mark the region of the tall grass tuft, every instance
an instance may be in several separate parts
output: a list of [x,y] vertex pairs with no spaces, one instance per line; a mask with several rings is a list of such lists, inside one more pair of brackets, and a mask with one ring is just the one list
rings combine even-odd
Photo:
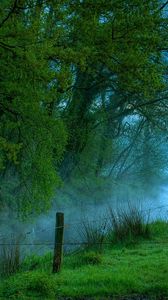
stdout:
[[81,226],[78,231],[81,242],[83,244],[83,248],[97,250],[95,251],[101,252],[102,250],[103,244],[106,238],[107,230],[107,218],[103,218],[102,220],[101,217],[99,222],[90,221],[87,219],[86,219],[82,222]]
[[149,216],[145,217],[145,215],[141,209],[135,206],[128,205],[127,209],[114,210],[111,208],[109,208],[109,239],[112,241],[116,242],[125,241],[129,242],[142,237],[143,238],[148,238],[150,235]]
[[8,276],[15,273],[19,270],[20,264],[20,251],[19,238],[12,236],[10,240],[10,242],[8,242],[4,240],[2,244],[3,244],[1,249],[0,256],[0,275],[4,277],[4,276]]

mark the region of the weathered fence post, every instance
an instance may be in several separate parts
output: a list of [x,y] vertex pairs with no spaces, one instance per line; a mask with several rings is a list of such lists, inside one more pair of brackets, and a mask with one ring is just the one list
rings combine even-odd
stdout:
[[53,264],[53,273],[59,272],[61,267],[62,260],[63,254],[63,244],[64,226],[64,213],[59,212],[57,213],[56,214],[56,218],[55,235],[54,251]]

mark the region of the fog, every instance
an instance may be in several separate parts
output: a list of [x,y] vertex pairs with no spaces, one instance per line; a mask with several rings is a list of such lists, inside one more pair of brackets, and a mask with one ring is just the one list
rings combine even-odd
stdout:
[[[70,243],[77,243],[81,241],[80,236],[80,229],[84,220],[91,222],[96,226],[101,223],[102,218],[108,218],[109,206],[114,210],[121,211],[130,207],[135,207],[142,211],[145,218],[149,218],[151,223],[155,219],[167,220],[168,212],[168,186],[160,186],[159,191],[157,188],[157,197],[146,197],[140,194],[133,197],[134,198],[129,198],[129,193],[125,193],[125,199],[123,193],[119,195],[116,195],[99,203],[92,203],[88,201],[89,203],[82,201],[75,201],[75,205],[72,197],[71,202],[59,201],[60,204],[56,204],[56,201],[54,201],[53,207],[46,213],[39,216],[33,220],[21,222],[14,218],[12,212],[5,212],[1,213],[0,244],[9,244],[13,241],[22,245],[22,257],[32,254],[44,254],[45,252],[53,250],[54,244],[54,236],[56,216],[56,212],[64,212],[65,225],[64,234],[65,252],[74,250],[77,246],[75,245],[67,245]],[[63,197],[63,192],[62,190],[59,197]]]

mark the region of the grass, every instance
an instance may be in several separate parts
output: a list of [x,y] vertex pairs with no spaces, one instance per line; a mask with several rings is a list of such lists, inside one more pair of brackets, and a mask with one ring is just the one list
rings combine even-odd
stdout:
[[109,224],[110,222],[109,231],[109,240],[117,242],[121,242],[125,241],[130,242],[140,238],[149,238],[150,234],[149,217],[145,216],[143,212],[140,208],[136,206],[135,207],[131,206],[128,202],[128,207],[124,209],[116,210],[115,211],[111,208],[109,208]]
[[103,218],[102,220],[100,219],[99,223],[87,220],[88,219],[83,220],[83,222],[79,228],[78,232],[80,239],[86,245],[84,246],[87,250],[87,248],[92,249],[98,252],[101,252],[103,247],[103,243],[104,243],[106,239],[107,225],[107,218]]
[[70,254],[64,257],[64,261],[62,269],[60,273],[55,275],[51,273],[52,265],[52,254],[47,254],[40,258],[35,256],[26,259],[21,268],[20,272],[0,281],[0,295],[2,299],[65,299],[69,298],[78,299],[102,299],[110,297],[109,299],[121,299],[130,299],[126,296],[133,295],[146,295],[150,299],[168,299],[168,224],[160,221],[150,225],[151,233],[150,239],[146,240],[140,239],[138,243],[128,245],[114,244],[113,247],[106,247],[101,254],[96,252],[84,250],[80,252]]
[[[20,254],[19,239],[13,236],[11,236],[11,241],[8,245],[4,245],[1,250],[0,261],[0,276],[8,276],[15,273],[19,270],[20,262]],[[5,244],[5,241],[4,242]]]

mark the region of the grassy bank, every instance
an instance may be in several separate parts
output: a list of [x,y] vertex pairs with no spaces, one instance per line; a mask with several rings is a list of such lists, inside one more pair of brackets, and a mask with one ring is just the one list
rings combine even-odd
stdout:
[[[140,239],[129,244],[124,242],[114,244],[104,248],[101,254],[92,250],[88,251],[82,251],[65,256],[63,266],[60,274],[51,274],[52,264],[52,254],[47,254],[42,257],[35,257],[27,258],[22,265],[20,272],[5,279],[1,279],[0,288],[0,295],[2,299],[67,299],[71,298],[82,299],[102,299],[106,298],[111,299],[134,299],[133,296],[137,299],[168,299],[168,224],[163,222],[157,222],[151,225],[151,237],[147,239]],[[137,295],[144,296],[144,298],[137,298]]]

